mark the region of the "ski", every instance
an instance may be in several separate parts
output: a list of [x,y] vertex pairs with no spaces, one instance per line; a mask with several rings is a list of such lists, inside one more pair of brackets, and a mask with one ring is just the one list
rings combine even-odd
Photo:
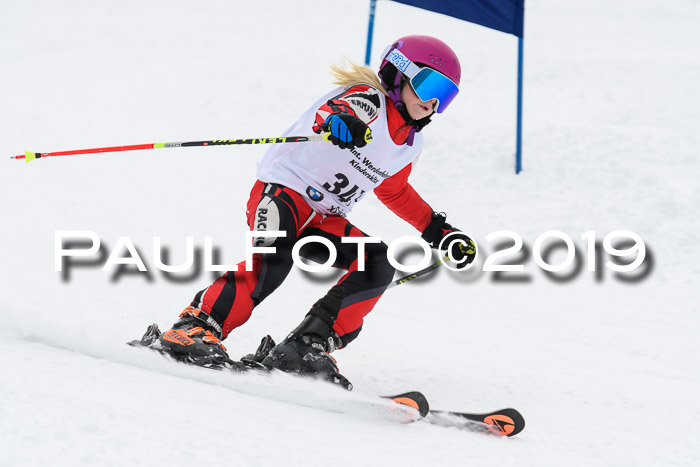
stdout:
[[[369,396],[351,397],[346,399],[341,396],[335,396],[329,401],[309,400],[305,397],[298,399],[280,394],[276,398],[300,405],[327,410],[334,412],[371,416],[377,416],[390,421],[402,423],[413,423],[425,417],[429,412],[429,405],[425,396],[416,390],[392,396]],[[129,346],[145,349],[158,354],[171,361],[187,365],[236,374],[252,373],[272,375],[278,371],[266,366],[261,363],[265,356],[275,345],[274,341],[269,335],[263,338],[255,353],[246,355],[239,360],[226,359],[208,360],[191,360],[174,356],[157,344],[157,337],[161,335],[158,325],[154,323],[148,327],[147,331],[141,339],[128,342]],[[306,379],[316,379],[317,381],[341,387],[348,391],[352,391],[352,384],[344,377],[337,373],[324,378],[317,378],[312,375],[294,375]]]
[[430,410],[425,419],[427,423],[445,427],[452,427],[468,431],[486,433],[502,436],[512,437],[521,432],[525,426],[525,422],[524,417],[515,409],[511,408],[507,408],[492,412],[479,414],[475,413]]
[[[421,420],[436,426],[453,427],[467,431],[493,434],[510,437],[518,434],[524,429],[525,423],[524,418],[517,410],[509,408],[482,414],[462,412],[431,410],[427,399],[420,391],[412,391],[396,395],[376,397],[363,400],[347,401],[336,408],[331,404],[318,401],[314,403],[298,401],[295,403],[342,413],[364,413],[378,415],[382,418],[401,423],[413,423]],[[246,355],[239,360],[230,359],[211,361],[196,361],[177,358],[157,345],[157,337],[162,335],[156,323],[150,325],[141,339],[128,342],[130,346],[144,348],[157,353],[170,360],[192,366],[240,374],[248,372],[271,374],[277,371],[262,364],[263,359],[275,345],[274,340],[269,335],[264,337],[255,353]],[[337,373],[326,378],[317,380],[339,386],[351,392],[352,384],[344,377]],[[311,375],[298,375],[303,378],[314,379]]]

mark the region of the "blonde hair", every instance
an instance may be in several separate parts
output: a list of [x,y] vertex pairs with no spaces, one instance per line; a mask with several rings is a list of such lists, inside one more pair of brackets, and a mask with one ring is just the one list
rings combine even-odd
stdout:
[[334,64],[330,66],[330,71],[334,78],[333,84],[349,87],[359,84],[369,84],[377,89],[385,95],[388,95],[386,91],[381,84],[378,75],[370,68],[366,66],[356,64],[343,56],[339,64]]

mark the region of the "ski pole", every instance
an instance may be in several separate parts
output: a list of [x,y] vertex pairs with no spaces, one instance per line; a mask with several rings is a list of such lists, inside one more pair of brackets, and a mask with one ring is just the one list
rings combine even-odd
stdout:
[[402,284],[427,274],[437,269],[443,264],[443,260],[448,258],[446,256],[441,259],[421,270],[396,280],[389,284],[388,289]]
[[26,151],[24,155],[11,156],[11,159],[24,159],[26,163],[38,158],[84,154],[89,154],[124,151],[165,148],[204,146],[224,146],[229,145],[290,143],[323,141],[327,141],[331,133],[324,133],[305,136],[294,136],[267,138],[249,139],[240,139],[218,140],[183,142],[165,143],[153,143],[134,145],[96,148],[65,151],[41,153]]

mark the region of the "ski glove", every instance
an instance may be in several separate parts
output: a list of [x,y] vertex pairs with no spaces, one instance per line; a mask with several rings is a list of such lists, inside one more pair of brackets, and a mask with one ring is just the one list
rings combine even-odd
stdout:
[[364,147],[372,139],[371,134],[371,129],[362,120],[357,117],[347,113],[336,113],[331,115],[323,122],[322,129],[327,132],[330,132],[329,141],[335,145],[342,149],[348,148],[351,149]]
[[434,248],[438,249],[443,239],[448,236],[450,237],[443,243],[442,247],[449,251],[451,258],[456,262],[455,266],[460,269],[464,268],[473,262],[476,257],[477,251],[475,242],[465,234],[452,226],[446,222],[446,216],[441,213],[433,213],[431,217],[431,221],[422,234],[422,238]]

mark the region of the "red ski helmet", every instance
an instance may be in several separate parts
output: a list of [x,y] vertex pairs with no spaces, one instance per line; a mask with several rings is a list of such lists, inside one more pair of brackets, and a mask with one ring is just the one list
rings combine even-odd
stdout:
[[425,101],[435,98],[439,101],[437,112],[441,114],[457,94],[461,76],[461,66],[455,53],[448,45],[434,37],[419,35],[413,35],[400,38],[387,48],[383,54],[379,70],[379,77],[389,96],[400,109],[403,105],[400,95],[402,81],[406,79],[421,100]]

